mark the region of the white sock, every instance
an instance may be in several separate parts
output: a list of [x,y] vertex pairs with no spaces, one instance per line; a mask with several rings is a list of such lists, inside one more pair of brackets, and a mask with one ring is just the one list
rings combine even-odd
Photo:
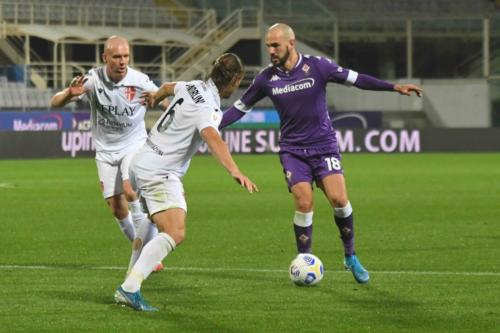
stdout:
[[144,217],[148,216],[143,212],[142,207],[139,200],[138,199],[133,201],[129,202],[129,208],[132,215],[134,226],[137,229],[139,226]]
[[[141,253],[144,246],[157,234],[157,230],[156,225],[150,221],[146,216],[140,220],[136,226],[136,236],[132,244],[132,250],[131,257],[129,263],[127,274],[128,275],[138,259]],[[156,231],[156,233],[151,237],[152,230]]]
[[294,217],[293,221],[295,225],[302,227],[308,227],[312,225],[313,221],[313,211],[305,213],[299,212],[301,211],[296,211]]
[[149,243],[145,245],[139,258],[124,282],[121,286],[126,292],[137,292],[140,288],[143,280],[145,280],[151,273],[156,265],[165,258],[168,254],[174,250],[176,246],[175,242],[168,234],[161,232],[153,239]]
[[132,217],[130,211],[126,218],[120,219],[115,218],[120,228],[124,234],[130,241],[131,242],[134,240],[135,236],[135,230],[132,221]]
[[143,213],[140,202],[137,198],[136,200],[129,202],[129,206],[130,210],[132,213],[133,214]]
[[352,206],[351,205],[349,200],[345,207],[335,208],[334,209],[334,214],[336,217],[345,218],[349,217],[352,214],[353,210]]

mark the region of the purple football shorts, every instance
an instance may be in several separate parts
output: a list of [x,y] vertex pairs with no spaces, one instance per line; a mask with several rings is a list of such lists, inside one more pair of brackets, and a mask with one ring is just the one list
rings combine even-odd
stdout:
[[289,190],[294,185],[300,182],[307,182],[312,184],[314,180],[316,182],[331,174],[343,174],[343,169],[341,163],[341,156],[337,149],[329,148],[305,149],[288,149],[280,152],[280,160]]

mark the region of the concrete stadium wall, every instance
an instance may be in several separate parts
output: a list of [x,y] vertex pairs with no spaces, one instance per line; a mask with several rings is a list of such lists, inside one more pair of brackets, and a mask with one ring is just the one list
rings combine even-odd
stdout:
[[[336,111],[371,111],[394,112],[424,112],[434,127],[466,128],[491,127],[491,109],[489,85],[486,79],[468,80],[462,80],[401,80],[397,83],[414,83],[422,86],[424,90],[424,95],[422,99],[414,97],[408,97],[389,92],[383,92],[367,91],[336,84],[332,84],[327,87],[327,99],[328,105],[333,106]],[[224,105],[230,105],[234,101],[242,96],[244,90],[240,89],[230,100],[224,101]],[[273,107],[270,99],[266,98],[256,105],[265,108]]]
[[475,80],[426,80],[422,83],[425,90],[425,104],[424,108],[429,117],[434,112],[441,127],[460,128],[488,127],[491,126],[491,108],[489,86],[487,80],[483,79]]

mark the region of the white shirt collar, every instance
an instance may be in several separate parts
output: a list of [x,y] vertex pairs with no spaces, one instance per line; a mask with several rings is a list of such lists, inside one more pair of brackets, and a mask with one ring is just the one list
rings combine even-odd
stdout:
[[109,78],[107,74],[107,66],[103,66],[104,79],[110,84],[116,86],[126,86],[127,84],[127,78],[129,77],[130,73],[130,69],[127,65],[127,72],[124,78],[120,81],[116,83]]

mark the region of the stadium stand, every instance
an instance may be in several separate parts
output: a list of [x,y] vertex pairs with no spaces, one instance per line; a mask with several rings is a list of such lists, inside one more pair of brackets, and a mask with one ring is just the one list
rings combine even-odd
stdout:
[[[111,34],[125,35],[132,43],[131,65],[143,71],[156,81],[191,79],[203,76],[208,66],[218,54],[230,50],[242,55],[248,66],[244,87],[268,60],[260,40],[265,26],[277,21],[285,22],[293,26],[299,38],[298,47],[302,52],[332,57],[344,66],[389,80],[409,80],[441,89],[445,84],[432,80],[443,80],[449,85],[468,85],[473,88],[466,90],[491,96],[492,101],[500,100],[500,90],[496,89],[500,81],[500,12],[494,0],[443,0],[399,1],[383,0],[368,2],[360,0],[313,0],[309,1],[277,0],[258,1],[230,0],[223,1],[209,0],[112,0],[101,3],[93,2],[84,4],[75,0],[50,0],[42,2],[31,0],[0,1],[0,66],[24,67],[23,76],[4,75],[0,103],[0,108],[46,108],[45,93],[51,89],[65,86],[71,77],[99,64],[103,40]],[[404,111],[407,118],[416,117],[421,119],[407,121],[406,125],[424,126],[429,124],[447,125],[436,113],[446,106],[439,106],[438,94],[425,97],[423,103],[405,106],[398,100],[385,101],[369,95],[358,96],[354,91],[336,88],[334,106],[346,110],[380,110],[398,116],[396,111]],[[20,81],[25,88],[25,102],[14,101],[19,97],[14,88]],[[489,112],[489,106],[482,105],[483,113]],[[270,103],[263,101],[262,106],[267,107]],[[487,124],[484,116],[480,123]]]

